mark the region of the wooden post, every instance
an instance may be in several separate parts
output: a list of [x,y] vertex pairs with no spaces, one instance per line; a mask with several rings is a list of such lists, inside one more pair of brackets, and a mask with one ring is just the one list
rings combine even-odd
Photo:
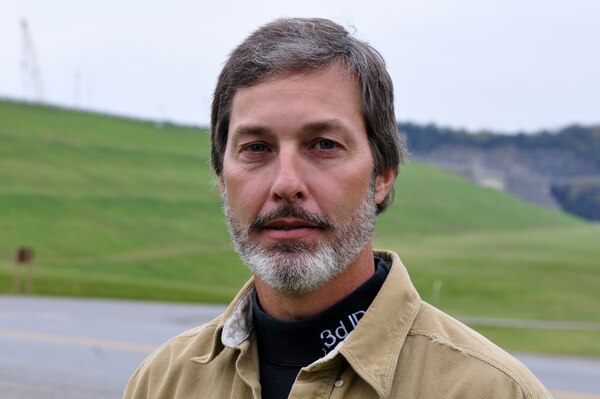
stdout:
[[13,278],[12,291],[14,295],[18,295],[19,291],[20,283],[19,284],[20,278],[18,256],[15,259],[13,273]]
[[21,247],[16,251],[15,258],[15,263],[13,277],[13,294],[20,294],[21,278],[21,264],[26,268],[24,285],[28,294],[31,295],[33,294],[33,267],[32,263],[33,257],[33,250],[29,248]]

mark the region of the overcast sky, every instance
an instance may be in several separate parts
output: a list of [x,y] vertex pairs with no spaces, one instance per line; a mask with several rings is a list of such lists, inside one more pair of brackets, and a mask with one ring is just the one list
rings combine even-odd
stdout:
[[220,69],[229,52],[255,28],[277,17],[290,16],[316,16],[329,18],[356,31],[356,36],[371,43],[383,53],[395,85],[397,119],[473,130],[484,129],[508,132],[554,129],[573,123],[600,124],[600,0],[422,0],[372,1],[332,0],[273,1],[127,0],[0,0],[0,97],[34,99],[32,83],[22,71],[23,39],[19,20],[27,19],[41,75],[44,97],[47,102],[139,117],[207,125],[212,92]]

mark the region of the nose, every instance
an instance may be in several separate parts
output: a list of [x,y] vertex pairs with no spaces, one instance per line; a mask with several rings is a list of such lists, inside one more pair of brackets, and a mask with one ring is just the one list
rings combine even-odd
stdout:
[[302,165],[302,161],[300,156],[292,151],[286,150],[281,150],[278,157],[277,169],[275,179],[271,188],[271,198],[276,201],[284,201],[288,203],[292,203],[306,198],[307,191],[305,183],[306,173]]

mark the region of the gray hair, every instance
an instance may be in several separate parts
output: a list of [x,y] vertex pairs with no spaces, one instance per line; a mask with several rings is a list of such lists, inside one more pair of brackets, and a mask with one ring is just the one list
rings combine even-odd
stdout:
[[[405,159],[405,150],[398,134],[394,112],[392,81],[385,67],[385,63],[380,53],[368,44],[353,37],[341,26],[327,19],[288,18],[276,20],[261,27],[253,33],[232,52],[219,76],[212,103],[211,126],[211,160],[213,169],[218,176],[222,174],[224,154],[227,142],[232,99],[237,89],[250,86],[274,75],[321,68],[340,61],[346,64],[349,71],[357,77],[361,91],[361,105],[374,165],[373,176],[392,168],[397,176],[399,166]],[[393,202],[394,192],[393,187],[382,203],[377,205],[379,214]]]

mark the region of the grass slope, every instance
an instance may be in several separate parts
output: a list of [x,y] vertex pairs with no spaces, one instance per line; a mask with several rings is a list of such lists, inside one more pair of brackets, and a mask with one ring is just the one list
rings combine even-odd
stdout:
[[[227,302],[249,275],[231,250],[218,195],[209,166],[209,136],[204,130],[168,125],[157,127],[153,123],[9,102],[0,102],[0,292],[11,292],[13,251],[19,246],[32,246],[35,251],[35,294],[66,295],[183,301]],[[600,229],[559,212],[537,208],[500,192],[475,186],[463,179],[418,163],[405,166],[396,186],[396,203],[379,218],[375,246],[398,250],[424,300],[429,300],[434,280],[443,282],[439,307],[460,316],[515,317],[599,322],[597,290],[600,285],[599,249]],[[577,345],[544,344],[542,350],[587,354],[600,356],[600,333],[588,333],[599,339],[581,339]],[[539,349],[533,341],[515,339],[516,332],[491,331],[498,341],[516,349]]]

